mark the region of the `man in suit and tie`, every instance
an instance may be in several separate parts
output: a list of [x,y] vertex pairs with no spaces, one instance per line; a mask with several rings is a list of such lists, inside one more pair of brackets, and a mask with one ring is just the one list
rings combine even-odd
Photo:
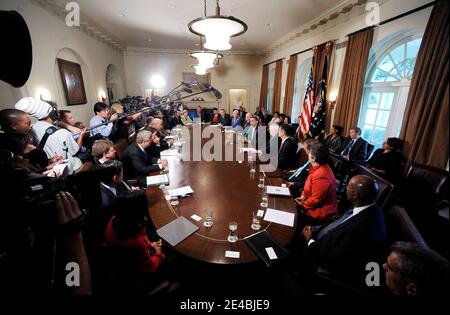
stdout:
[[345,160],[359,164],[364,164],[367,159],[368,146],[368,142],[361,137],[361,129],[357,127],[353,127],[355,128],[350,129],[349,138],[347,138],[343,145],[342,149],[340,153]]
[[281,143],[279,148],[278,159],[278,169],[285,170],[291,170],[296,168],[298,164],[297,161],[297,145],[296,141],[292,137],[293,133],[292,129],[289,125],[283,124],[280,128],[278,134],[279,138],[281,139]]
[[99,209],[94,210],[89,213],[86,230],[90,244],[99,244],[104,243],[104,236],[107,225],[109,221],[115,214],[117,210],[117,206],[118,196],[120,192],[140,189],[136,187],[131,186],[123,180],[123,165],[120,161],[114,160],[107,160],[98,166],[101,168],[107,168],[109,171],[101,173],[100,181],[101,203]]
[[221,109],[220,112],[220,114],[218,122],[220,124],[223,126],[231,126],[232,122],[231,116],[230,115],[226,113],[224,109]]
[[[269,145],[270,135],[266,127],[262,126],[259,124],[259,120],[257,116],[252,116],[254,117],[250,118],[250,123],[251,127],[249,130],[246,140],[250,145],[251,147],[256,149],[257,150],[262,150],[262,152],[264,152],[268,153],[269,147],[270,149]],[[266,136],[260,136],[260,132],[264,132]],[[263,138],[265,142],[265,144],[264,145],[261,141]]]
[[261,112],[260,121],[261,125],[265,126],[269,124],[269,123],[272,119],[272,117],[267,111],[264,107],[261,108]]
[[177,110],[175,110],[174,114],[171,118],[169,122],[169,129],[172,129],[176,127],[177,126],[182,124],[181,119],[181,112],[178,108]]
[[146,130],[143,130],[138,133],[136,138],[136,142],[129,145],[123,155],[122,161],[124,164],[125,178],[130,179],[137,179],[141,180],[148,176],[150,172],[162,169],[167,166],[167,159],[159,159],[153,156],[151,156],[148,150],[156,138],[157,130],[151,127],[150,131]]
[[347,197],[354,207],[337,220],[329,224],[320,227],[306,226],[303,230],[303,235],[306,241],[305,257],[316,267],[324,268],[338,278],[354,284],[363,284],[367,273],[365,267],[367,263],[380,259],[386,238],[386,229],[383,211],[374,203],[379,191],[378,183],[374,180],[367,176],[357,175],[350,180],[347,189]]

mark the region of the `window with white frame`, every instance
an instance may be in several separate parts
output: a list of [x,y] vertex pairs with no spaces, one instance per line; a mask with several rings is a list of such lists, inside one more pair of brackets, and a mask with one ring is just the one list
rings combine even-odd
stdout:
[[276,63],[273,63],[269,65],[269,70],[267,95],[266,108],[267,112],[270,113],[272,112],[272,108],[273,104],[272,104],[274,92],[275,75],[276,69]]
[[373,144],[376,148],[380,148],[385,139],[389,137],[398,137],[400,132],[413,73],[418,52],[421,44],[423,33],[416,33],[396,37],[375,51],[374,55],[369,62],[359,120],[359,125],[362,130],[362,135],[368,142]]
[[294,85],[294,90],[292,104],[292,109],[291,113],[286,113],[291,115],[292,123],[298,123],[298,116],[302,111],[304,98],[305,96],[306,88],[308,81],[308,76],[311,70],[312,62],[312,58],[308,58],[303,62],[297,64]]

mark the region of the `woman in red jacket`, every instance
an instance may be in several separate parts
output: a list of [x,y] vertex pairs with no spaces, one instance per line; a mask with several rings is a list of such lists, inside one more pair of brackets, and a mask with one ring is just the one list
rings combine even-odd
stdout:
[[105,235],[106,243],[112,247],[113,257],[113,261],[110,262],[115,270],[119,279],[120,283],[128,293],[138,293],[143,292],[147,289],[152,287],[159,282],[161,275],[155,273],[165,261],[165,256],[161,248],[161,240],[152,243],[148,238],[146,230],[148,224],[145,212],[147,209],[147,197],[143,191],[129,191],[131,192],[122,193],[118,199],[117,213],[110,221],[107,227]]
[[301,196],[295,200],[302,212],[307,218],[318,221],[322,221],[330,219],[330,217],[337,213],[336,184],[336,180],[330,167],[327,163],[329,158],[329,153],[326,147],[321,144],[316,144],[311,149],[309,155],[309,160],[312,165]]

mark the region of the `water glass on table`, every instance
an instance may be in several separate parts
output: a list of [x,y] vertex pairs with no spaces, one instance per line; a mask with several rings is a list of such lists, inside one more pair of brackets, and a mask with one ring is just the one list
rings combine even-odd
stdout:
[[230,222],[229,224],[229,228],[230,234],[229,232],[228,240],[230,243],[234,243],[238,241],[237,232],[237,226],[238,226],[236,222]]
[[260,218],[258,216],[258,211],[254,211],[253,214],[253,216],[251,228],[256,231],[260,230],[261,228]]
[[260,202],[261,207],[267,208],[268,206],[268,195],[266,191],[264,190],[262,194],[261,204]]
[[204,226],[209,228],[210,227],[213,225],[213,220],[212,211],[208,209],[209,210],[205,210],[204,225]]

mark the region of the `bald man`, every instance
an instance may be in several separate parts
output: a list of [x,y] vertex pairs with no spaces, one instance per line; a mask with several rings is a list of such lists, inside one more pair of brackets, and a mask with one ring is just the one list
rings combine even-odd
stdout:
[[377,261],[381,256],[386,236],[385,220],[382,210],[374,203],[379,191],[378,183],[370,177],[359,175],[350,180],[347,187],[347,197],[354,207],[345,213],[337,220],[327,225],[318,227],[306,226],[303,231],[307,244],[306,253],[316,265],[325,269],[341,279],[354,284],[364,284],[367,273],[365,269],[367,263]]
[[1,130],[7,133],[19,133],[26,134],[31,132],[32,128],[30,116],[26,113],[20,110],[14,109],[5,109],[0,111],[0,124]]

